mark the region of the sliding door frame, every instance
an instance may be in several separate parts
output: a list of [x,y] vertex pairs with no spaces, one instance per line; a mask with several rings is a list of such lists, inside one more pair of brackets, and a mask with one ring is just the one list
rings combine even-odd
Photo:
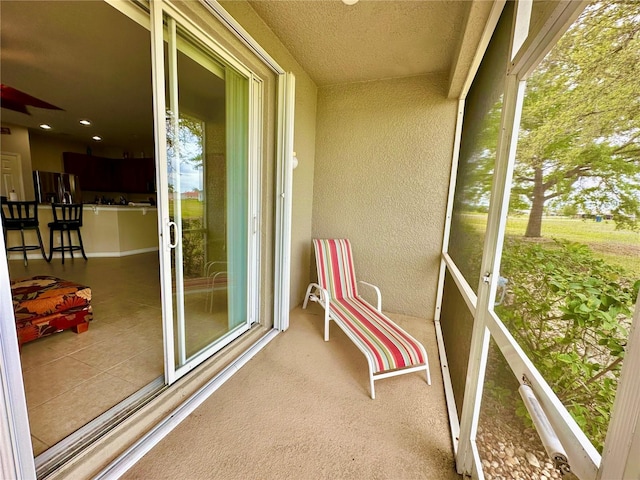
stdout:
[[286,72],[242,27],[216,0],[199,0],[203,5],[220,21],[271,70],[278,76],[277,133],[276,145],[277,153],[276,177],[275,234],[274,269],[274,328],[284,332],[289,326],[290,295],[291,219],[293,188],[293,161],[295,90],[295,76],[290,72]]
[[[23,478],[27,479],[36,477],[26,400],[16,330],[15,316],[11,295],[7,257],[0,259],[0,293],[0,446],[0,478]],[[4,236],[0,236],[0,250],[5,251]]]
[[[0,451],[0,477],[15,478],[36,478],[36,462],[33,455],[24,389],[9,282],[8,264],[6,259],[0,259],[0,347],[0,438],[3,447]],[[154,43],[162,45],[162,29],[154,29],[154,24],[162,25],[162,7],[172,8],[171,2],[160,0],[135,0],[131,2],[122,0],[103,0],[108,4],[142,26],[150,30],[152,38],[152,49],[151,53],[152,73],[164,61],[162,49],[155,48]],[[215,0],[200,0],[201,4],[248,48],[255,56],[281,79],[285,78],[285,71],[278,64]],[[165,120],[165,107],[164,96],[157,98],[161,84],[155,72],[151,81],[154,94],[154,132],[157,149],[166,155]],[[285,298],[282,289],[289,285],[290,270],[284,269],[278,273],[278,281],[274,281],[275,326],[288,325],[289,312],[279,304],[281,298]],[[264,96],[261,79],[252,73],[249,78],[250,86],[250,113],[262,117]],[[250,205],[255,213],[250,231],[258,233],[261,228],[260,182],[250,189]],[[274,247],[283,263],[290,265],[290,247],[282,224],[275,227],[280,236]],[[292,188],[290,183],[282,182],[275,190],[285,194],[284,202],[276,202],[275,208],[281,217],[290,213]],[[290,164],[294,153],[281,146],[283,136],[279,135],[276,141],[280,153],[276,158],[276,169],[280,170]],[[277,119],[277,131],[286,132],[293,139],[293,119],[285,116],[294,112],[286,108]],[[263,158],[260,144],[256,149],[250,150],[249,155],[253,175],[260,179],[261,163],[253,160]],[[167,232],[161,217],[167,214],[166,207],[158,206],[159,221],[158,227],[161,249],[165,247],[168,240]],[[259,322],[260,297],[256,296],[249,305],[251,313],[250,324]],[[259,243],[250,241],[249,260],[259,263],[261,258]],[[250,139],[262,139],[262,124],[249,132]],[[256,274],[248,282],[251,290],[259,290],[260,278]],[[172,308],[169,288],[163,287],[169,294],[169,301],[163,295],[163,309]],[[173,346],[165,351],[165,362],[173,360]],[[162,250],[160,255],[160,269],[168,268]],[[164,328],[172,330],[171,320],[163,319]],[[110,411],[103,414],[115,418],[119,413]],[[162,187],[156,168],[156,186]],[[176,378],[165,378],[165,384],[173,383]],[[61,444],[57,444],[46,452],[52,452]],[[207,41],[216,42],[210,36],[206,35]],[[4,240],[0,238],[0,247],[4,247]],[[284,102],[283,98],[279,95],[279,102]],[[92,421],[84,427],[91,427]]]

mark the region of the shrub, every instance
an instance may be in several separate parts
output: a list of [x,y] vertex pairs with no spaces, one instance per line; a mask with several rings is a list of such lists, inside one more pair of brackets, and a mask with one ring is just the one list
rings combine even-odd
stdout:
[[184,274],[186,278],[203,276],[204,262],[204,236],[202,228],[202,220],[199,218],[184,218],[182,221],[183,234],[182,239],[183,264]]
[[551,244],[532,243],[522,239],[508,239],[503,253],[501,275],[509,279],[509,290],[503,303],[496,307],[496,312],[580,426],[598,449],[602,449],[616,390],[634,304],[640,280],[633,285],[624,270],[594,257],[587,246],[558,240]]

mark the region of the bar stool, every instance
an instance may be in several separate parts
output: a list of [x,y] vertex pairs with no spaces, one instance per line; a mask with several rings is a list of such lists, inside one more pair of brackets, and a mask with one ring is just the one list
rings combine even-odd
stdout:
[[[82,225],[83,204],[68,204],[52,203],[53,218],[53,222],[48,223],[50,231],[50,248],[48,262],[52,259],[53,253],[58,251],[61,252],[63,265],[65,259],[64,252],[68,251],[73,259],[73,251],[81,251],[83,258],[87,260],[83,245],[80,229]],[[54,248],[53,241],[54,231],[60,231],[60,246]],[[71,231],[75,231],[78,237],[79,245],[73,245],[71,238]],[[67,231],[68,245],[64,245],[64,232]]]
[[[7,201],[5,196],[0,199],[0,207],[4,238],[7,255],[12,251],[23,251],[24,265],[27,266],[27,251],[39,249],[44,259],[47,260],[39,228],[37,201]],[[19,230],[21,235],[21,245],[10,247],[7,244],[7,232],[11,230],[15,231]],[[38,241],[38,245],[25,245],[24,230],[36,230]]]

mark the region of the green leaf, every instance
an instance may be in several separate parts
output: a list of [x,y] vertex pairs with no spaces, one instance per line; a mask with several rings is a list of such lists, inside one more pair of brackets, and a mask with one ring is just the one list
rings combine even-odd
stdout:
[[573,358],[571,355],[565,354],[558,354],[556,358],[560,361],[566,363],[571,363],[573,362]]

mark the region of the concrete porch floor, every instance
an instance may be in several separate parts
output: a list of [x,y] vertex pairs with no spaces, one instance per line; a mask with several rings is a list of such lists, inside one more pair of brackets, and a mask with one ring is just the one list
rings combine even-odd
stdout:
[[301,478],[398,479],[458,479],[455,469],[442,380],[433,325],[431,321],[391,314],[391,318],[422,342],[428,350],[433,385],[428,386],[422,372],[376,381],[376,400],[370,399],[366,359],[332,322],[331,339],[327,344],[322,339],[323,318],[321,309],[314,304],[306,311],[299,308],[292,312],[289,330],[278,336],[123,476],[124,479]]

